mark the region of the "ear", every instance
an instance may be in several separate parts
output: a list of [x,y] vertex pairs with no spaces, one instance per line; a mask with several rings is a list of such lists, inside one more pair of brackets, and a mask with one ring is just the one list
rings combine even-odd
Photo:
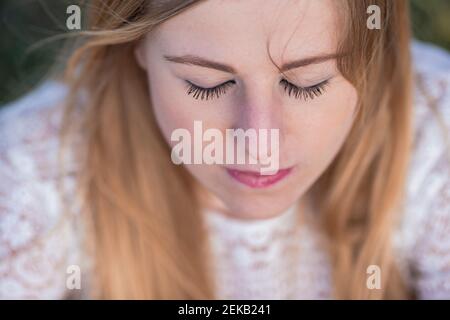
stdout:
[[147,66],[145,56],[145,51],[146,43],[145,38],[140,40],[139,40],[134,49],[134,52],[135,58],[138,64],[142,69],[146,70],[147,68]]

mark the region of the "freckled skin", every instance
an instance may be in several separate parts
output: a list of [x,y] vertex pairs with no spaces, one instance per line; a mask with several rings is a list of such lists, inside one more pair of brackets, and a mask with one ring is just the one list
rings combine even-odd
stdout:
[[[286,71],[289,82],[299,87],[311,87],[325,80],[329,80],[321,94],[311,99],[299,99],[288,95],[280,81],[284,79],[269,57],[266,45],[269,42],[269,52],[276,64],[280,66],[286,62],[320,55],[336,53],[338,18],[332,0],[299,1],[267,0],[226,1],[210,0],[197,5],[165,22],[141,42],[136,51],[139,64],[147,71],[153,108],[161,130],[168,143],[173,146],[176,142],[169,141],[172,131],[177,128],[186,128],[192,132],[195,119],[203,122],[203,129],[216,128],[225,133],[226,128],[278,128],[280,135],[280,168],[294,167],[292,173],[278,183],[268,188],[252,189],[231,179],[222,165],[185,165],[190,172],[211,196],[219,200],[226,209],[226,214],[245,219],[261,219],[273,217],[282,213],[296,201],[305,199],[304,195],[329,165],[342,145],[353,123],[357,99],[356,89],[337,71],[335,59]],[[208,68],[171,62],[164,59],[164,55],[179,56],[187,54],[195,55],[231,66],[237,71],[233,74]],[[205,88],[210,88],[232,80],[236,82],[219,97],[207,100],[197,100],[188,94],[186,80]],[[243,165],[242,170],[249,169]]]

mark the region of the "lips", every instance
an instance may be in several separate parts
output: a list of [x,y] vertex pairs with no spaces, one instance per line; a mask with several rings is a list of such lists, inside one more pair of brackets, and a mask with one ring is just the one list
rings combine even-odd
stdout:
[[275,184],[284,179],[292,170],[292,168],[282,169],[278,170],[277,174],[269,175],[263,175],[259,172],[251,171],[244,171],[226,168],[228,174],[234,179],[239,182],[252,188],[266,188]]

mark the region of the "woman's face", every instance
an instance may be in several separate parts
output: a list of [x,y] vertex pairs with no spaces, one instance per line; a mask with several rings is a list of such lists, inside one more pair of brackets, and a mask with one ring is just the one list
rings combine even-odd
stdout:
[[[170,147],[179,143],[171,139],[174,129],[186,128],[194,139],[194,121],[201,121],[203,129],[216,128],[225,135],[225,129],[278,129],[279,172],[273,175],[260,175],[260,164],[203,164],[184,165],[200,184],[226,206],[228,214],[242,218],[268,218],[281,213],[302,197],[328,166],[342,145],[352,125],[357,98],[356,90],[337,70],[335,56],[340,27],[333,0],[296,1],[282,0],[259,0],[231,1],[210,0],[201,3],[165,22],[147,36],[136,51],[139,63],[147,71],[152,105],[160,128]],[[219,88],[206,98],[201,99],[201,89],[188,93],[191,84],[201,88]],[[272,143],[268,142],[268,154],[275,153]],[[259,161],[258,155],[247,154]],[[284,76],[276,66],[284,69]],[[246,147],[246,152],[251,153],[251,149]],[[203,141],[203,147],[210,142]]]

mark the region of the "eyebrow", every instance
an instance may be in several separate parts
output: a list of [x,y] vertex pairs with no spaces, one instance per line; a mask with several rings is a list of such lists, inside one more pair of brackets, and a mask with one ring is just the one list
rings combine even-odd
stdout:
[[[194,65],[217,70],[222,71],[229,73],[236,74],[236,70],[231,66],[221,63],[213,61],[194,55],[188,55],[176,56],[164,55],[165,60],[171,62],[189,65]],[[337,54],[326,54],[324,55],[314,56],[300,59],[296,60],[283,64],[280,70],[282,72],[301,67],[313,64],[316,64],[335,59],[340,56]]]

